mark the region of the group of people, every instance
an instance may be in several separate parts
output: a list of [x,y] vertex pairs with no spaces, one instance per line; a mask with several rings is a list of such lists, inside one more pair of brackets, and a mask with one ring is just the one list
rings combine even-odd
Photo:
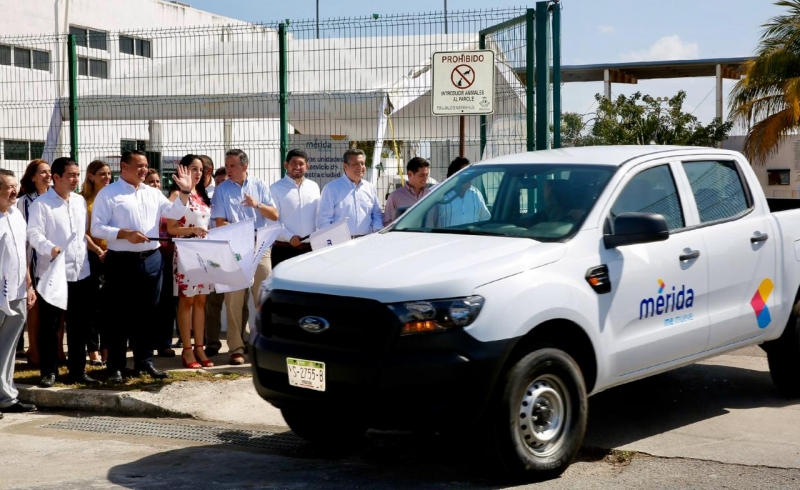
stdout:
[[[179,163],[166,197],[162,191],[159,173],[149,168],[145,153],[127,150],[121,157],[119,179],[112,183],[110,165],[100,160],[89,163],[79,194],[80,166],[70,158],[58,158],[50,165],[41,159],[30,163],[18,187],[14,173],[0,168],[0,247],[10,258],[1,265],[8,305],[0,310],[0,412],[34,409],[18,401],[12,379],[15,347],[27,315],[30,345],[28,359],[40,365],[42,388],[55,384],[64,328],[67,336],[67,382],[90,384],[101,383],[85,373],[87,351],[90,364],[105,365],[108,383],[121,383],[126,376],[145,373],[159,380],[168,376],[153,366],[153,353],[171,356],[173,325],[177,323],[184,367],[196,369],[215,365],[210,359],[220,350],[221,308],[225,303],[230,364],[243,364],[249,332],[249,295],[255,298],[260,284],[280,262],[311,251],[306,238],[316,230],[345,219],[353,239],[378,231],[393,220],[397,208],[412,205],[427,194],[430,163],[420,156],[409,161],[407,183],[389,196],[383,214],[374,186],[364,179],[367,157],[361,149],[349,149],[343,155],[343,176],[322,188],[304,177],[309,168],[308,157],[302,150],[290,150],[284,163],[286,176],[271,185],[248,173],[249,159],[243,150],[226,151],[224,168],[215,169],[212,160],[204,155],[187,154]],[[218,294],[211,284],[192,283],[183,273],[170,238],[204,238],[211,228],[252,219],[256,228],[279,222],[284,228],[272,247],[261,259],[251,288]],[[37,282],[60,254],[64,260],[68,289],[65,309],[37,295]],[[469,164],[468,160],[459,158],[449,166],[448,177]],[[133,350],[133,370],[127,370],[126,348]],[[468,191],[457,198],[469,198]]]

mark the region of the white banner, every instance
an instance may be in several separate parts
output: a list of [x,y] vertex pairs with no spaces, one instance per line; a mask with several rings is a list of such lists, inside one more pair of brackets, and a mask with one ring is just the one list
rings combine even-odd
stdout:
[[[0,310],[8,316],[16,316],[17,314],[10,306],[10,302],[8,298],[8,281],[7,270],[2,270],[2,291],[0,291]],[[10,253],[6,238],[7,234],[3,234],[0,238],[0,267],[6,268],[11,262],[10,257]]]
[[[68,238],[66,243],[60,247],[61,252],[53,259],[45,272],[39,280],[37,287],[37,291],[42,298],[48,303],[62,310],[66,310],[68,303],[68,288],[66,275],[65,258],[65,252],[76,238],[76,233]],[[40,257],[40,260],[47,260],[47,257]]]
[[228,241],[223,240],[195,239],[175,239],[174,241],[178,254],[179,268],[185,276],[185,281],[194,284],[204,284],[213,283],[216,289],[218,285],[238,285],[246,282],[247,278]]
[[337,222],[327,226],[311,234],[308,239],[311,245],[312,250],[317,250],[349,241],[351,237],[349,229],[347,225],[348,217]]
[[[210,230],[206,239],[174,239],[178,252],[178,260],[184,273],[192,283],[214,283],[215,291],[221,293],[235,291],[251,287],[258,264],[266,251],[273,243],[282,230],[282,225],[270,225],[254,230],[254,220],[246,220]],[[259,247],[256,252],[254,244]]]

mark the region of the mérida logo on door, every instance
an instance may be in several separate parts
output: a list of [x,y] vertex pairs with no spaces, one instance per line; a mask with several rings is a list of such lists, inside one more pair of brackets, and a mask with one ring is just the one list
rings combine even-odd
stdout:
[[[687,289],[685,285],[681,285],[679,290],[676,286],[672,286],[670,291],[662,279],[657,280],[658,287],[657,294],[653,297],[642,299],[640,303],[640,320],[663,315],[692,308],[694,301],[694,292],[692,288]],[[693,320],[692,313],[685,313],[677,316],[668,318],[663,321],[666,326]]]

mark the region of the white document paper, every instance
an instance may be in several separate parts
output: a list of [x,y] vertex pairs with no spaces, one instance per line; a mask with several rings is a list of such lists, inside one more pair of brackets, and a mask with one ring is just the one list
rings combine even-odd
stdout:
[[[76,238],[76,234],[72,234],[67,240],[66,244],[60,247],[61,251],[51,262],[44,274],[40,277],[37,287],[38,294],[48,303],[62,310],[66,310],[68,303],[68,287],[66,275],[65,257],[66,255],[64,251],[70,247]],[[47,257],[40,257],[41,260],[47,260]]]
[[343,219],[316,231],[309,236],[309,240],[312,250],[319,250],[331,246],[346,242],[351,240],[350,232],[347,224],[348,218]]

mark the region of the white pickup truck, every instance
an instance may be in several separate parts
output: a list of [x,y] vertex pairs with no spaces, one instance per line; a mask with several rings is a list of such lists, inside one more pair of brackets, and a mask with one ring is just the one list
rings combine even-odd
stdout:
[[787,396],[800,396],[800,330],[797,319],[800,278],[800,211],[771,212],[753,170],[739,153],[708,148],[647,146],[639,147],[592,147],[533,152],[497,158],[469,166],[443,183],[382,232],[283,262],[262,285],[258,329],[253,338],[254,381],[260,395],[281,410],[287,423],[299,436],[321,443],[338,444],[369,429],[449,428],[486,434],[490,454],[507,474],[536,479],[555,476],[566,469],[581,445],[587,423],[589,395],[751,344],[763,344],[776,387]]

